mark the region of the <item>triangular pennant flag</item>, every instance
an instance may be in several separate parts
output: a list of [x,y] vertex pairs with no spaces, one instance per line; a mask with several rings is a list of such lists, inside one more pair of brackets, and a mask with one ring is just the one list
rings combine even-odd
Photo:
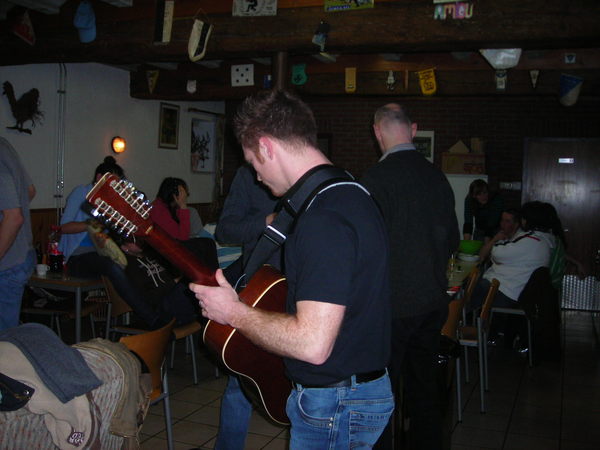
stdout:
[[30,45],[33,46],[36,39],[33,27],[29,16],[28,11],[24,11],[21,17],[17,18],[15,22],[12,27],[12,32],[17,36],[22,39]]
[[147,71],[146,71],[148,87],[150,94],[152,94],[153,93],[156,86],[159,75],[159,70],[149,70]]
[[422,93],[425,95],[433,95],[437,91],[437,87],[434,69],[432,68],[424,70],[417,72]]
[[566,74],[561,74],[560,79],[560,95],[559,100],[562,105],[567,106],[573,106],[577,102],[583,82],[583,78],[577,76]]
[[531,82],[534,89],[536,88],[539,75],[539,72],[541,72],[537,69],[533,69],[529,71],[530,75]]

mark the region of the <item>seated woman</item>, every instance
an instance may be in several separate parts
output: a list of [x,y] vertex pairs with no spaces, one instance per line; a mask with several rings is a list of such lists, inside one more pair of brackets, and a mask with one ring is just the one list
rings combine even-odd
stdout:
[[197,237],[201,234],[203,226],[196,208],[188,208],[187,201],[189,194],[189,190],[185,181],[179,178],[166,177],[161,184],[156,198],[152,204],[150,215],[152,221],[163,229],[169,235],[180,242],[197,256],[203,264],[213,270],[218,269],[218,263],[215,243],[212,239]]
[[546,210],[541,202],[530,202],[523,205],[521,212],[521,227],[511,239],[501,239],[505,235],[501,232],[496,234],[491,252],[491,266],[483,275],[476,286],[468,309],[473,310],[480,306],[489,288],[492,278],[500,280],[500,286],[494,302],[494,306],[517,308],[519,296],[534,270],[541,266],[549,267],[551,251],[555,246],[555,238],[547,227]]
[[502,212],[504,208],[504,202],[502,198],[499,194],[490,192],[487,182],[482,179],[477,179],[470,184],[469,191],[464,203],[464,216],[463,235],[464,239],[471,239],[484,241],[486,243],[495,235],[498,229]]
[[187,199],[189,195],[189,191],[186,182],[180,178],[166,177],[162,182],[159,188],[156,199],[153,201],[150,216],[153,222],[158,225],[173,238],[182,241],[190,238],[191,223],[190,220],[190,210],[187,205]]

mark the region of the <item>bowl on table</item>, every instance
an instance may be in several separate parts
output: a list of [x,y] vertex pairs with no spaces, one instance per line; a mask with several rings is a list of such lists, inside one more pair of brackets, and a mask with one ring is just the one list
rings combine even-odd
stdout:
[[461,240],[458,249],[459,253],[467,254],[472,255],[478,254],[479,251],[483,245],[483,241],[477,240]]
[[458,255],[458,259],[467,262],[477,262],[479,259],[479,255],[475,254],[476,255],[464,253],[459,253]]

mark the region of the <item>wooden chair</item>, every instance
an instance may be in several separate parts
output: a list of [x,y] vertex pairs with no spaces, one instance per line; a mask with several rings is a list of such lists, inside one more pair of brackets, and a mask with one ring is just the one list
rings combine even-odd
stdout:
[[[466,310],[466,306],[470,303],[472,296],[473,292],[482,272],[482,271],[479,265],[476,265],[471,271],[467,278],[467,282],[466,287],[464,291],[464,296],[463,307],[461,308],[462,314],[462,323],[463,325],[467,323]],[[467,349],[465,346],[464,351],[465,379],[465,383],[469,383],[469,367]]]
[[176,320],[172,320],[169,324],[160,329],[139,334],[121,337],[120,341],[143,360],[150,372],[152,381],[152,391],[150,397],[150,405],[163,401],[168,448],[169,450],[173,450],[173,439],[171,411],[170,407],[167,371],[164,365],[169,342],[172,338],[172,331]]
[[479,360],[480,389],[481,403],[481,412],[485,412],[484,393],[489,389],[488,380],[487,353],[487,338],[490,322],[491,308],[500,284],[497,279],[493,279],[476,322],[476,326],[468,326],[464,325],[458,328],[459,343],[465,348],[465,361],[468,356],[466,350],[467,347],[477,347]]
[[[460,293],[458,297],[450,302],[447,320],[441,330],[441,334],[457,342],[458,342],[458,329],[462,320],[464,324],[464,305],[467,304],[471,297],[480,272],[479,268],[476,266],[470,272],[467,279],[467,284],[463,293]],[[462,406],[461,383],[461,367],[460,360],[455,361],[456,381],[457,409],[457,417],[459,422],[462,422]]]

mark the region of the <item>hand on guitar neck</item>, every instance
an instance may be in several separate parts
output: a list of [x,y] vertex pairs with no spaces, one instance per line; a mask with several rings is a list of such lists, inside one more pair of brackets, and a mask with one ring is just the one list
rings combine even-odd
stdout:
[[240,301],[237,293],[225,278],[222,269],[217,269],[215,276],[218,286],[211,286],[200,284],[190,283],[189,287],[192,292],[194,292],[201,308],[203,316],[218,323],[235,327],[235,317],[246,314],[249,307]]

